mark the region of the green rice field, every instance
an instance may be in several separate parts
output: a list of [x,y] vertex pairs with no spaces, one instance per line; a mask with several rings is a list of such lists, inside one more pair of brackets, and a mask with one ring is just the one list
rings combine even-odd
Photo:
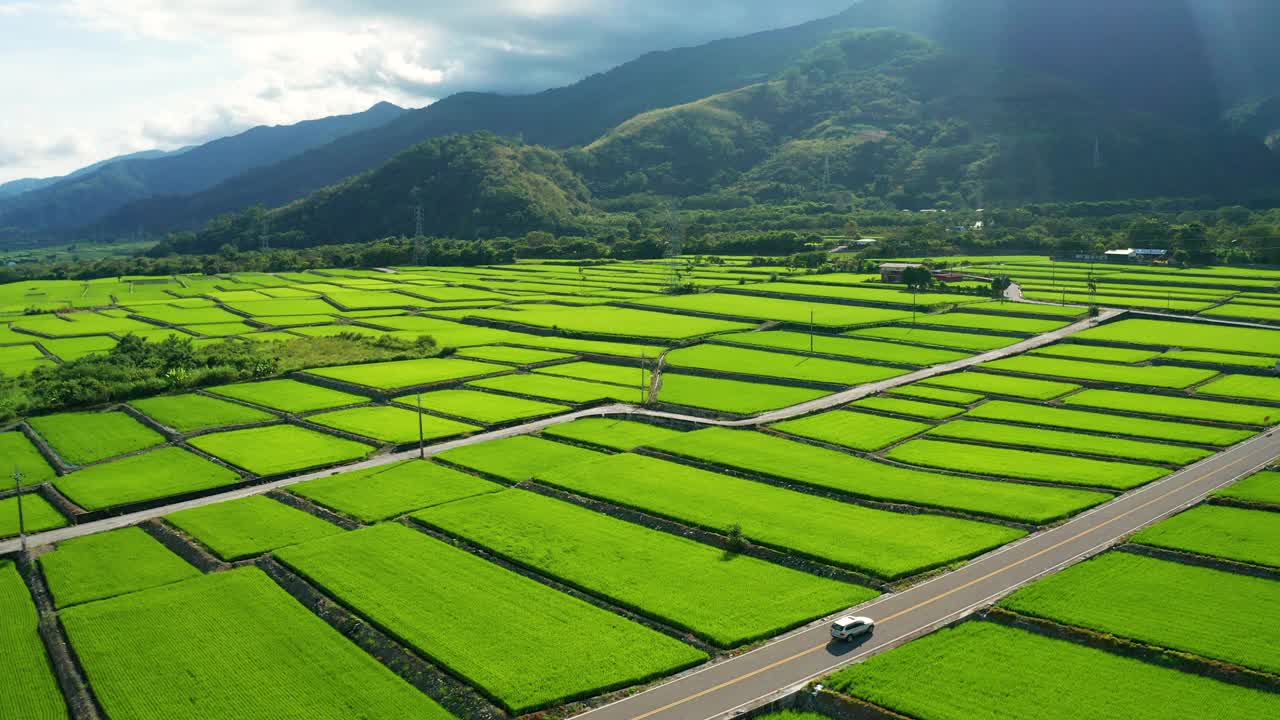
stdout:
[[1280,409],[1214,400],[1092,389],[1071,396],[1063,401],[1067,406],[1120,411],[1153,416],[1174,417],[1213,422],[1221,422],[1260,426],[1274,422],[1280,415]]
[[863,359],[920,366],[927,366],[959,360],[969,356],[964,352],[852,337],[776,330],[772,331],[739,333],[717,336],[715,342],[773,349],[806,352],[856,359]]
[[929,386],[977,392],[987,395],[1005,396],[1038,400],[1050,400],[1080,389],[1079,385],[1056,381],[998,375],[978,372],[960,372],[927,379],[920,383]]
[[290,425],[276,425],[259,428],[253,428],[202,435],[191,440],[190,444],[224,461],[262,477],[296,472],[363,458],[370,454],[373,449],[366,445]]
[[[699,662],[707,656],[694,648],[398,524],[382,524],[278,551],[277,557],[347,605],[473,685],[516,714],[667,674]],[[501,642],[492,642],[503,618],[519,618],[518,632],[501,633]]]
[[1266,470],[1255,474],[1215,492],[1215,496],[1233,499],[1245,502],[1276,506],[1280,508],[1280,471],[1274,470]]
[[612,384],[627,387],[648,388],[651,378],[649,370],[643,368],[584,361],[561,364],[535,369],[535,373],[546,374]]
[[1214,377],[1218,371],[1203,369],[1178,367],[1165,365],[1129,367],[1113,364],[1024,355],[985,363],[981,367],[991,369],[1064,378],[1129,385],[1139,385],[1175,389],[1183,389]]
[[[911,311],[821,303],[808,301],[713,293],[702,294],[632,299],[632,303],[666,310],[689,311],[758,322],[775,321],[828,328],[846,328],[909,319]],[[737,328],[723,328],[723,331],[750,329],[739,324]]]
[[[67,519],[52,505],[40,495],[33,493],[28,493],[22,496],[22,506],[26,531],[32,533],[64,527],[69,524]],[[19,502],[18,497],[12,496],[0,499],[0,539],[18,535],[20,530],[18,506]]]
[[[1197,388],[1196,392],[1205,395],[1260,400],[1280,404],[1280,377],[1261,377],[1254,375],[1226,375]],[[1280,418],[1280,407],[1271,417]]]
[[266,422],[277,419],[276,415],[235,403],[195,393],[186,393],[181,395],[163,396],[131,401],[130,405],[162,425],[180,432],[190,432],[232,425]]
[[942,420],[962,414],[965,409],[953,406],[896,397],[880,396],[873,396],[850,403],[849,408],[861,408],[883,412],[934,420]]
[[540,432],[544,436],[623,451],[628,451],[639,447],[653,444],[682,435],[681,431],[649,423],[608,418],[583,418],[571,422],[548,427]]
[[[744,323],[698,317],[684,316],[639,309],[601,306],[583,308],[529,306],[518,311],[500,309],[469,311],[469,315],[510,323],[577,333],[662,340],[684,340],[722,332],[739,331],[749,329]],[[641,304],[662,306],[660,301],[647,301],[643,297],[632,301]]]
[[75,471],[56,479],[53,484],[62,494],[84,509],[92,511],[150,501],[173,496],[207,491],[233,484],[241,479],[237,473],[181,448],[170,446]]
[[1132,540],[1137,543],[1271,567],[1280,567],[1280,513],[1209,505],[1201,505],[1174,516],[1138,533]]
[[225,716],[229,707],[243,720],[276,720],[283,717],[304,717],[320,720],[423,718],[427,720],[451,720],[451,715],[307,610],[257,568],[248,567],[200,577],[188,581],[66,609],[60,617],[100,704],[111,717],[163,720]]
[[369,398],[297,381],[288,379],[278,379],[259,382],[227,385],[210,388],[210,392],[262,406],[290,413],[302,413],[368,402]]
[[1280,357],[1236,354],[1205,351],[1170,351],[1158,356],[1165,360],[1200,363],[1230,367],[1275,368]]
[[1110,499],[1110,495],[1081,489],[1040,487],[1021,484],[944,475],[887,464],[752,431],[708,428],[655,444],[654,448],[671,454],[742,471],[757,473],[819,488],[830,489],[866,498],[953,510],[1034,523],[1056,520]]
[[386,391],[391,391],[446,382],[472,379],[509,371],[506,366],[457,358],[426,358],[420,359],[384,362],[316,369],[308,371],[312,375]]
[[172,513],[164,517],[165,521],[194,538],[223,560],[234,561],[263,554],[269,551],[341,532],[342,528],[266,496],[257,495]]
[[663,372],[662,385],[658,397],[660,402],[740,415],[751,415],[797,404],[821,397],[829,393],[822,390],[718,378],[712,378],[678,374],[674,372]]
[[837,410],[773,424],[771,428],[788,434],[843,446],[856,450],[868,452],[878,450],[896,442],[929,430],[932,426],[924,423],[845,410]]
[[995,400],[976,407],[967,414],[967,418],[998,420],[1028,425],[1092,431],[1103,433],[1224,447],[1243,440],[1253,435],[1253,431],[1162,420],[1132,417],[1026,403]]
[[[1130,720],[1161,720],[1178,717],[1217,717],[1224,708],[1231,708],[1231,717],[1243,720],[1264,720],[1280,712],[1280,695],[1229,684],[1072,643],[990,623],[973,621],[941,630],[836,673],[825,682],[827,686],[908,716],[933,720],[972,720],[976,718],[1036,718],[1040,720],[1065,720],[1123,718]],[[1123,682],[1099,682],[1099,678],[1123,678]],[[920,668],[930,668],[924,676]]]
[[419,460],[408,460],[397,463],[319,478],[290,486],[289,491],[329,509],[367,523],[385,520],[418,510],[500,490],[502,486],[436,463]]
[[875,597],[875,590],[816,577],[741,555],[730,558],[717,548],[626,522],[535,493],[513,489],[500,493],[480,496],[416,513],[413,517],[429,525],[482,546],[506,558],[660,620],[694,632],[710,642],[727,647],[764,637]]
[[16,720],[65,720],[70,717],[62,694],[46,653],[45,647],[38,630],[39,616],[25,583],[12,562],[0,559],[0,644],[5,660],[17,671],[0,673],[0,707],[5,708],[5,715]]
[[56,550],[40,555],[39,563],[57,607],[61,608],[112,597],[201,576],[201,572],[138,527],[129,527],[108,532],[71,539],[59,543]]
[[[424,393],[421,398],[423,410],[461,418],[483,424],[497,424],[568,412],[571,408],[564,405],[466,389],[453,389]],[[417,399],[413,396],[402,396],[399,402],[416,408]]]
[[1074,336],[1080,339],[1142,345],[1169,349],[1176,348],[1203,350],[1233,353],[1250,353],[1262,348],[1274,348],[1280,345],[1280,331],[1236,326],[1157,320],[1132,319],[1111,323],[1084,331]]
[[5,490],[12,489],[16,485],[12,475],[14,467],[22,471],[24,485],[34,485],[56,478],[56,473],[45,458],[21,431],[0,432],[0,457],[3,457],[7,472],[0,474],[0,489]]
[[535,478],[544,483],[721,532],[736,524],[750,541],[801,552],[821,560],[867,572],[891,580],[984,552],[1021,536],[1022,532],[1001,526],[941,516],[901,514],[857,506],[638,455],[620,454],[566,466],[556,466],[537,472]]
[[162,444],[166,438],[122,411],[104,412],[73,412],[29,418],[28,422],[62,459],[73,465],[84,465]]
[[459,357],[521,366],[569,359],[575,356],[568,353],[504,346],[480,346],[461,349],[455,354]]
[[516,483],[523,482],[545,469],[569,466],[602,458],[602,453],[580,447],[526,435],[520,435],[452,449],[440,454],[438,459]]
[[963,441],[972,441],[1070,452],[1175,465],[1186,465],[1209,456],[1214,451],[1159,443],[1098,436],[1037,428],[1022,427],[960,419],[938,426],[929,432],[930,436]]
[[1029,351],[1027,355],[1046,356],[1080,360],[1129,364],[1146,362],[1160,355],[1159,351],[1133,349],[1066,343],[1056,343],[1048,346]]
[[924,328],[920,327],[881,326],[847,332],[845,336],[860,338],[873,338],[906,343],[979,352],[1001,348],[1019,342],[1017,338]]
[[[1001,604],[1009,610],[1272,673],[1280,672],[1280,626],[1274,620],[1280,613],[1280,582],[1120,552],[1111,552],[1045,578],[1005,599]],[[1213,608],[1212,612],[1199,614],[1191,624],[1180,608]]]
[[480,388],[557,401],[578,404],[612,400],[620,402],[639,402],[641,398],[640,390],[571,378],[531,373],[509,375],[478,380],[468,383],[469,387]]
[[862,364],[816,357],[803,356],[742,347],[703,344],[671,351],[666,357],[666,364],[673,368],[688,368],[740,374],[850,386],[882,380],[905,374],[905,370],[876,365]]
[[918,324],[944,328],[966,328],[1032,335],[1052,331],[1070,324],[1068,320],[1026,318],[974,313],[954,312],[945,314],[923,316],[917,319]]
[[418,441],[420,437],[419,430],[421,425],[421,437],[428,441],[470,433],[480,430],[478,426],[397,406],[366,406],[333,411],[307,416],[309,422],[351,433],[386,443],[405,444]]
[[1020,450],[919,439],[907,442],[890,450],[886,457],[906,463],[939,469],[1057,483],[1085,485],[1121,490],[1131,489],[1169,474],[1169,470],[1161,467],[1049,454]]

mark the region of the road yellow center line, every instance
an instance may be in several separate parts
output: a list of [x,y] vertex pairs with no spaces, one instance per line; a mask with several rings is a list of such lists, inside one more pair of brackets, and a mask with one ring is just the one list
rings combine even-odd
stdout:
[[[984,581],[1018,567],[1091,533],[1099,530],[1185,489],[1188,486],[1180,486],[1099,524],[1090,527],[1022,559],[1009,564],[961,585],[878,620],[879,623],[885,623],[946,598]],[[650,711],[634,716],[631,720],[643,720],[658,714],[744,681],[780,666],[827,648],[829,643],[820,644],[680,699]],[[1206,476],[1211,478],[1248,460],[1247,456],[1233,462]]]

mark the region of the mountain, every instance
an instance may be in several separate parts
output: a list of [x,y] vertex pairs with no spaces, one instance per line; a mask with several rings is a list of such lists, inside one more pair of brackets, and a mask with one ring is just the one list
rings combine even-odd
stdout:
[[542,230],[558,233],[576,227],[576,217],[590,210],[588,190],[556,151],[500,138],[487,133],[436,138],[408,149],[381,167],[315,193],[302,200],[269,212],[258,207],[237,215],[217,218],[198,235],[176,243],[172,248],[179,252],[213,252],[228,244],[251,250],[265,234],[273,247],[297,247],[403,235],[412,227],[416,208],[421,207],[424,226],[429,234],[455,238],[484,238]]
[[725,191],[763,201],[774,201],[826,189],[852,192],[861,197],[877,197],[906,208],[928,207],[945,202],[963,206],[1163,196],[1243,197],[1258,187],[1280,185],[1280,164],[1259,140],[1212,125],[1205,129],[1123,107],[1085,83],[945,49],[920,37],[891,29],[838,33],[775,80],[634,117],[568,157],[596,194],[608,197],[639,193],[686,196]]
[[101,163],[27,192],[0,201],[0,226],[14,226],[30,231],[54,231],[89,225],[130,202],[162,195],[183,195],[201,191],[251,169],[272,164],[345,136],[385,125],[406,112],[401,108],[383,101],[360,113],[306,121],[286,126],[259,126],[234,136],[218,139],[176,154],[167,154],[161,157],[132,156]]
[[182,153],[191,148],[187,147],[172,151],[149,150],[113,157],[78,169],[66,175],[41,178],[25,178],[11,181],[0,184],[0,198],[11,197],[54,184],[65,179],[81,176],[109,164],[126,160],[145,159],[153,159]]

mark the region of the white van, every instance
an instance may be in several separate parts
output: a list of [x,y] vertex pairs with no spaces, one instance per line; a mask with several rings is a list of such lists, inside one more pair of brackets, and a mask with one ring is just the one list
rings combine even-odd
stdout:
[[871,632],[874,627],[874,621],[870,618],[859,616],[844,616],[833,622],[830,632],[833,638],[841,640],[849,640]]

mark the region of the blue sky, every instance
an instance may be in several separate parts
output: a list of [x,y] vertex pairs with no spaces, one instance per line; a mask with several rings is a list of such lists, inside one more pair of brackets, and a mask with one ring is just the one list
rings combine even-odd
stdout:
[[856,0],[737,0],[488,0],[484,2],[409,0],[0,0],[0,93],[6,100],[0,119],[0,181],[61,174],[106,157],[151,148],[170,149],[238,132],[258,124],[285,124],[319,116],[360,111],[381,100],[417,108],[458,90],[533,91],[564,84],[606,69],[642,53],[797,23],[839,12]]

